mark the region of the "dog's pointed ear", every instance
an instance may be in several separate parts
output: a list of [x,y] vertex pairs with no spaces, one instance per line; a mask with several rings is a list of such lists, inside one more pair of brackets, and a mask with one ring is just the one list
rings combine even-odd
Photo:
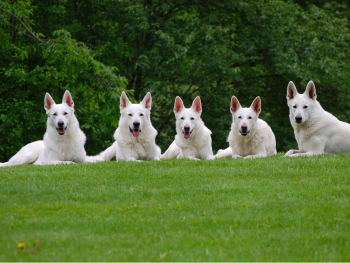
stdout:
[[49,93],[46,93],[44,101],[44,108],[46,111],[46,113],[48,113],[52,106],[55,105],[55,102]]
[[174,106],[174,110],[173,110],[175,114],[178,114],[184,107],[184,105],[182,100],[178,95],[175,100]]
[[290,100],[294,98],[298,93],[296,88],[293,82],[291,81],[290,81],[287,87],[287,100]]
[[74,108],[74,102],[72,98],[71,93],[67,90],[66,90],[63,97],[62,102],[63,103],[67,104],[69,107]]
[[151,109],[152,103],[152,99],[151,94],[149,91],[145,96],[141,103],[140,104],[144,105],[145,108],[150,111]]
[[255,98],[250,107],[255,111],[257,115],[259,115],[261,111],[261,99],[259,96]]
[[126,108],[130,103],[131,105],[131,103],[127,96],[125,92],[123,91],[120,98],[120,109],[121,111]]
[[231,100],[230,109],[231,113],[234,114],[240,107],[241,109],[241,106],[238,100],[235,96],[232,96]]
[[304,93],[306,95],[311,99],[316,100],[317,97],[316,92],[316,88],[314,83],[311,79],[308,84]]
[[197,96],[194,100],[192,104],[192,109],[198,113],[201,114],[202,112],[202,108],[201,101],[199,96]]

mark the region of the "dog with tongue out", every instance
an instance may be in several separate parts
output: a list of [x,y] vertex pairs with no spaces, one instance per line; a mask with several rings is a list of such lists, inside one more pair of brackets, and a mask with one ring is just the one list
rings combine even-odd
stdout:
[[114,134],[115,141],[112,145],[99,155],[103,160],[108,161],[112,160],[121,161],[130,161],[153,160],[160,160],[161,150],[155,143],[155,139],[157,135],[157,131],[152,125],[150,117],[151,112],[152,100],[151,94],[148,92],[139,104],[135,104],[131,103],[124,91],[123,91],[120,100],[120,108],[121,116],[119,120],[119,125]]
[[44,135],[44,139],[30,143],[21,148],[7,163],[0,163],[0,167],[26,164],[43,165],[52,165],[78,163],[88,163],[92,162],[103,161],[100,157],[87,156],[84,147],[86,136],[80,128],[79,123],[74,113],[74,103],[71,94],[68,90],[63,94],[62,104],[56,104],[50,94],[46,93],[44,100],[44,107],[48,116],[46,132]]
[[177,158],[186,158],[195,160],[204,159],[211,160],[215,159],[213,155],[212,147],[211,132],[204,124],[200,117],[202,112],[202,107],[200,97],[196,97],[193,102],[191,108],[185,108],[183,102],[180,97],[177,96],[175,100],[174,110],[176,121],[176,134],[174,142],[169,147],[166,152],[162,155],[162,159]]

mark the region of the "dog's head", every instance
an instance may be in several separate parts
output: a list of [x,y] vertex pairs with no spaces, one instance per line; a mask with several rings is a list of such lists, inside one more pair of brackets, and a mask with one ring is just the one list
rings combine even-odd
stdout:
[[125,93],[126,92],[122,92],[120,99],[120,108],[121,114],[120,125],[126,125],[134,137],[139,137],[142,130],[146,123],[150,121],[150,114],[152,102],[152,98],[150,92],[147,93],[144,98],[140,104],[132,104]]
[[197,96],[194,100],[192,104],[191,108],[185,108],[183,102],[180,97],[177,96],[175,100],[174,106],[174,110],[176,121],[176,127],[181,130],[181,131],[186,139],[190,138],[191,134],[195,134],[195,130],[196,126],[200,120],[200,116],[202,111],[202,107],[200,97]]
[[302,124],[308,121],[309,117],[313,110],[316,104],[316,89],[313,81],[309,81],[305,91],[303,94],[299,94],[293,82],[290,81],[287,88],[287,103],[290,110],[290,118],[292,122],[298,124]]
[[59,135],[63,135],[65,134],[67,129],[68,129],[69,124],[74,116],[74,103],[71,95],[69,91],[67,90],[64,94],[62,101],[62,104],[56,104],[55,102],[49,93],[46,93],[44,101],[44,107],[48,116],[49,124],[50,125],[56,128],[57,131]]
[[261,101],[260,97],[256,97],[249,108],[242,108],[238,100],[235,96],[232,96],[231,101],[230,111],[231,111],[233,119],[233,129],[237,129],[240,133],[243,136],[247,136],[254,127],[257,122],[257,120],[261,111]]

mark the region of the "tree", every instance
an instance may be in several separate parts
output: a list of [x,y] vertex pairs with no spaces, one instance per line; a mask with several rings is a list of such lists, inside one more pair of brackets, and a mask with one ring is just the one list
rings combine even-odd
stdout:
[[[270,124],[277,138],[277,148],[284,151],[296,145],[294,135],[288,119],[288,110],[285,99],[287,83],[292,79],[301,93],[311,78],[316,84],[319,99],[324,108],[343,120],[350,121],[347,105],[349,90],[346,83],[349,76],[349,29],[346,9],[341,5],[335,3],[301,6],[293,2],[278,0],[222,1],[140,0],[54,1],[15,2],[4,6],[4,2],[0,2],[1,7],[15,14],[22,14],[23,20],[44,43],[26,36],[21,32],[26,32],[21,25],[4,12],[0,18],[0,36],[7,52],[2,54],[0,72],[1,84],[12,92],[1,91],[1,98],[7,98],[3,105],[27,104],[37,120],[42,114],[40,106],[33,106],[47,90],[59,96],[66,86],[82,101],[77,106],[78,117],[88,137],[88,153],[96,153],[112,142],[112,135],[119,117],[118,96],[124,88],[138,102],[149,90],[153,96],[152,121],[159,134],[157,141],[164,151],[175,136],[173,105],[176,95],[182,97],[186,105],[190,105],[194,97],[200,95],[203,105],[203,120],[212,131],[213,146],[215,150],[225,147],[231,121],[229,102],[232,95],[236,95],[242,104],[248,106],[257,95],[262,97],[262,118]],[[24,110],[17,106],[9,114],[5,107],[1,107],[1,134],[8,132],[15,135],[20,146],[44,133],[36,130],[31,137],[23,134],[34,129],[22,118]],[[18,116],[17,126],[10,124],[6,116]],[[9,148],[10,141],[0,143]],[[6,152],[14,153],[12,146]],[[17,134],[19,127],[24,130]],[[20,28],[15,30],[10,24]],[[16,86],[18,93],[13,92]]]

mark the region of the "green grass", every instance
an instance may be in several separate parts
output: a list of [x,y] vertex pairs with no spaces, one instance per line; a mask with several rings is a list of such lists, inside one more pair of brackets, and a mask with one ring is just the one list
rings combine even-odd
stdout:
[[[283,158],[277,157],[249,160],[223,159],[212,161],[169,160],[137,163],[115,162],[88,164],[52,166],[36,166],[28,165],[0,169],[0,261],[7,261],[350,261],[350,154],[311,157]],[[26,244],[27,251],[20,250],[12,237]],[[37,253],[33,253],[33,242],[41,240]]]

